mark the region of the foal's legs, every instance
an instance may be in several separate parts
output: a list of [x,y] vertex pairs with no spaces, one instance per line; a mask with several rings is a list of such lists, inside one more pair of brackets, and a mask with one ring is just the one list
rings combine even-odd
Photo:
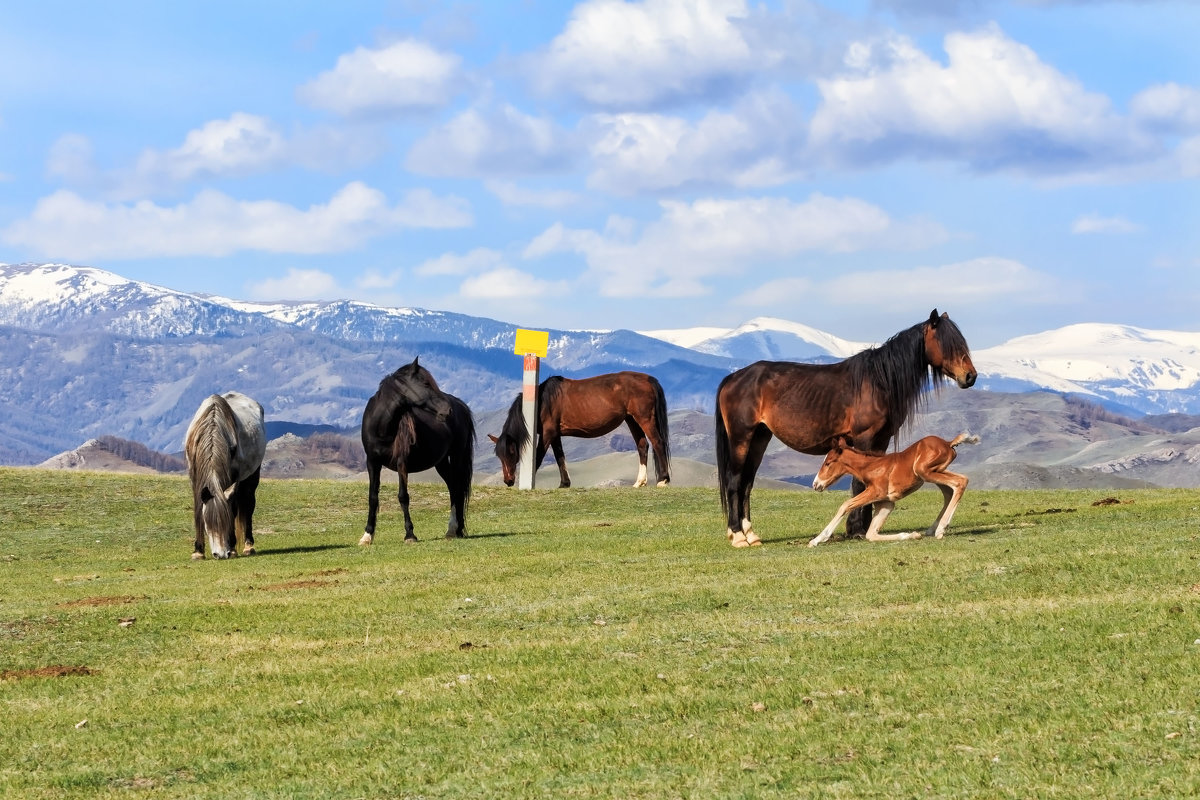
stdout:
[[930,482],[937,484],[942,493],[944,500],[943,508],[926,534],[931,535],[938,539],[942,538],[952,519],[967,486],[968,480],[966,476],[949,472],[942,472],[925,478]]
[[364,534],[359,541],[359,545],[372,545],[379,503],[380,477],[382,464],[368,457],[368,474],[369,482],[368,505],[368,517]]
[[918,532],[905,532],[893,534],[883,534],[879,533],[886,519],[895,506],[895,501],[883,500],[874,504],[874,514],[870,525],[865,535],[866,540],[874,542],[883,541],[896,541],[922,538],[922,534]]

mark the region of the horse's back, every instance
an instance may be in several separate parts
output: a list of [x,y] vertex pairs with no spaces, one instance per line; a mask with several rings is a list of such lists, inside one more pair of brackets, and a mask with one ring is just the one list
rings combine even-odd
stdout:
[[238,452],[235,464],[240,479],[248,476],[259,468],[265,455],[266,437],[264,410],[260,403],[246,395],[232,390],[223,395],[234,415],[237,424]]

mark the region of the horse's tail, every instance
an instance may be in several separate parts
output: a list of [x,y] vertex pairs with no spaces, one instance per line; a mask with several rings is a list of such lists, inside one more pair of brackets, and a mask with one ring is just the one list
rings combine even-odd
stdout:
[[716,395],[715,410],[715,440],[717,477],[720,500],[723,513],[728,513],[728,502],[727,491],[731,478],[729,471],[731,456],[730,443],[721,402],[722,391],[729,379],[728,375],[719,385]]
[[668,412],[664,391],[659,381],[652,376],[648,376],[654,396],[654,402],[655,432],[661,444],[665,464],[655,466],[659,475],[669,474],[670,456]]
[[469,502],[473,478],[474,458],[474,453],[476,442],[476,431],[473,416],[466,404],[462,403],[460,409],[464,418],[462,425],[463,431],[461,446],[458,454],[456,468],[463,483],[464,491],[463,511],[465,519],[466,508]]
[[970,434],[966,432],[961,433],[949,443],[950,447],[955,448],[960,444],[978,444],[981,440],[979,436]]

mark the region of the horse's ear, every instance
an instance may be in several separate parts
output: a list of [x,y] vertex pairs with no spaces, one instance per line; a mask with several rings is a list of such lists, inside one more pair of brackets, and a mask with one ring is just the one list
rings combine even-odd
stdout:
[[[930,327],[937,327],[941,319],[936,308],[934,308],[931,312],[929,320]],[[947,314],[942,316],[948,316]]]
[[[419,356],[415,356],[417,357],[414,357],[414,361],[412,362],[412,366],[415,367],[419,366],[418,364]],[[936,309],[934,313],[936,314]]]
[[493,444],[497,444],[499,440],[498,439],[495,435],[489,434],[488,435],[489,440],[493,442]]
[[233,496],[236,491],[237,487],[237,483],[235,483],[226,488],[223,493],[226,501],[229,501]]

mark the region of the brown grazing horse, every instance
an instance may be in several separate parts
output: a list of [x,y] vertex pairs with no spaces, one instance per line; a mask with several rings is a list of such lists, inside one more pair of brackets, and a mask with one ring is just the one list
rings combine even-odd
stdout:
[[896,502],[914,492],[926,482],[936,484],[943,494],[944,504],[936,519],[925,533],[941,539],[949,525],[968,483],[968,477],[947,471],[957,454],[956,447],[960,444],[977,444],[980,437],[962,433],[951,441],[935,436],[924,437],[898,453],[882,454],[866,453],[849,446],[844,437],[839,437],[825,459],[813,481],[813,489],[822,491],[848,473],[866,485],[864,489],[842,504],[829,524],[807,544],[812,548],[828,540],[844,516],[856,508],[873,505],[875,513],[865,536],[868,541],[890,541],[922,538],[920,531],[884,535],[879,533]]
[[[640,467],[635,487],[647,485],[647,451],[653,447],[658,487],[669,484],[669,443],[667,410],[664,392],[657,378],[638,372],[626,371],[576,380],[553,375],[538,386],[538,423],[534,465],[540,465],[548,449],[552,449],[560,474],[560,489],[571,486],[561,440],[563,436],[594,438],[608,434],[623,422],[627,424],[637,447]],[[521,454],[530,437],[524,418],[521,395],[518,395],[511,406],[500,436],[489,435],[501,464],[504,483],[509,486],[514,484]]]
[[[717,390],[715,419],[717,469],[721,503],[727,517],[727,537],[734,547],[756,546],[762,542],[751,525],[749,497],[758,468],[773,434],[794,450],[815,455],[827,454],[837,436],[846,436],[855,447],[882,453],[907,420],[927,388],[944,378],[952,379],[962,388],[972,387],[977,377],[965,338],[948,316],[933,310],[927,320],[894,335],[883,344],[832,364],[759,361],[724,378]],[[870,509],[864,508],[851,518],[852,535],[862,532]],[[861,491],[862,484],[854,481],[853,492]]]

